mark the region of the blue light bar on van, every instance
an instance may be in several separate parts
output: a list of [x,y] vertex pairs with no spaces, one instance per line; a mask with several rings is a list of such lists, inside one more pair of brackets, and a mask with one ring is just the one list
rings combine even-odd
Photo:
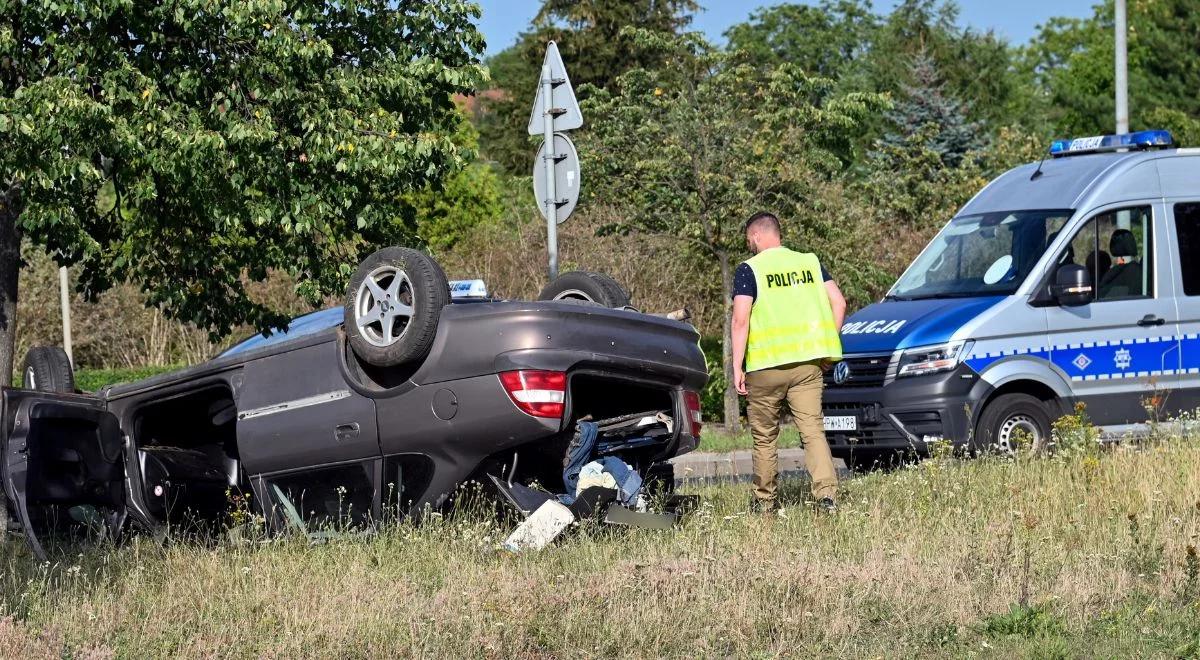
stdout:
[[1061,139],[1053,141],[1050,148],[1050,155],[1054,157],[1128,149],[1144,149],[1156,147],[1168,147],[1173,145],[1173,139],[1169,131],[1158,129],[1122,134],[1117,134],[1068,139]]

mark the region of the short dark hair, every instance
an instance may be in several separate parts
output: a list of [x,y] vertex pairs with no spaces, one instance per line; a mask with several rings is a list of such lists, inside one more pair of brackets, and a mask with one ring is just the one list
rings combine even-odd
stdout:
[[781,233],[781,229],[779,219],[773,213],[762,211],[751,216],[746,222],[743,231],[748,232],[753,228],[760,228],[764,229],[768,227],[778,234]]

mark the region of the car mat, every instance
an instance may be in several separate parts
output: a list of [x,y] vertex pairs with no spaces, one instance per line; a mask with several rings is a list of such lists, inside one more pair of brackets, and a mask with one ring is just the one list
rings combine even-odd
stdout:
[[649,529],[664,530],[672,528],[678,520],[678,516],[672,513],[657,514],[637,512],[613,503],[608,509],[605,515],[605,522],[612,524],[631,526]]
[[489,477],[503,501],[526,518],[548,500],[555,499],[550,493],[531,489],[519,483],[509,484],[488,473]]
[[596,486],[591,486],[580,492],[574,502],[568,507],[578,521],[595,516],[598,511],[603,511],[605,507],[616,501],[618,494],[618,490]]

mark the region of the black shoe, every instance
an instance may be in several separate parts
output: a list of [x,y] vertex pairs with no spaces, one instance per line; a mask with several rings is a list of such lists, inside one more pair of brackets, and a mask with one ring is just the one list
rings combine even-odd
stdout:
[[837,503],[831,498],[826,497],[821,499],[816,503],[818,510],[824,513],[835,513],[837,510]]

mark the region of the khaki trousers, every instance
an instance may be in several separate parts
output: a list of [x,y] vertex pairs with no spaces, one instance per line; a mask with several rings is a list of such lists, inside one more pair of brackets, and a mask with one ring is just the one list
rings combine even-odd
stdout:
[[824,430],[821,401],[823,390],[823,372],[818,362],[804,362],[750,372],[745,376],[748,392],[748,418],[754,443],[752,456],[754,495],[760,500],[775,501],[777,494],[778,458],[778,438],[781,414],[785,403],[800,433],[805,453],[805,465],[812,478],[812,492],[815,498],[836,498],[837,478]]

